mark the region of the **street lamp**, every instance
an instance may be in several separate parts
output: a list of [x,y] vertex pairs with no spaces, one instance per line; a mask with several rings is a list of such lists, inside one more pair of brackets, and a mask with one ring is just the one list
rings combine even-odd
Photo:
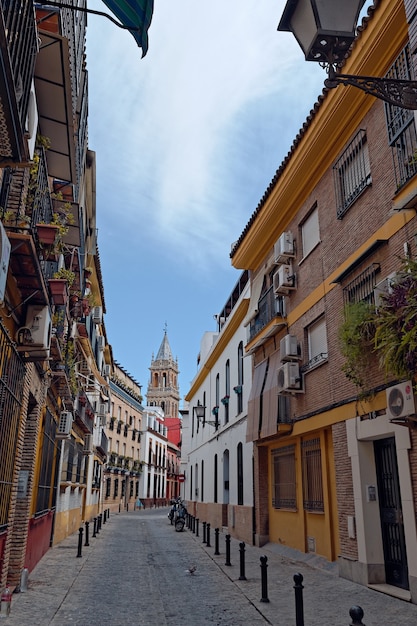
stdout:
[[193,411],[198,421],[202,423],[203,425],[206,423],[213,426],[217,426],[218,424],[218,420],[214,421],[208,420],[205,419],[205,415],[206,407],[200,404],[199,400],[197,404],[194,408],[193,406]]
[[356,36],[357,21],[365,0],[288,0],[283,13],[278,27],[279,31],[292,32],[303,51],[307,61],[314,61],[320,63],[328,71],[328,77],[325,81],[326,88],[334,88],[341,84],[354,86],[367,93],[401,108],[417,110],[417,82],[408,80],[349,75],[338,73],[337,67],[343,60]]

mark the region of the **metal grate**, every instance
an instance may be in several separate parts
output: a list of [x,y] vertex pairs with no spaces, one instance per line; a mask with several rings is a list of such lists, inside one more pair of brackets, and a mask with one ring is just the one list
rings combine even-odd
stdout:
[[365,188],[372,183],[366,133],[361,128],[346,148],[333,167],[333,171],[337,206],[337,218],[341,219],[348,209],[355,201]]
[[7,331],[0,321],[0,460],[0,527],[8,524],[9,507],[15,468],[21,405],[21,399],[23,391],[23,385],[25,374],[25,367],[18,354],[13,346]]
[[363,301],[373,305],[374,301],[374,291],[376,284],[376,277],[380,270],[380,263],[373,263],[354,279],[345,287],[343,289],[343,297],[345,305],[356,303]]
[[302,460],[303,482],[303,505],[305,510],[310,511],[324,511],[322,472],[320,440],[319,438],[302,441]]
[[273,495],[272,502],[273,507],[279,509],[283,508],[288,509],[296,509],[296,474],[295,451],[295,445],[291,445],[272,450]]

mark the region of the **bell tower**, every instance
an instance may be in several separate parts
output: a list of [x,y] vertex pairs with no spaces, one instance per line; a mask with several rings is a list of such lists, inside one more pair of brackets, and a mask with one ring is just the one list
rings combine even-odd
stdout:
[[152,355],[152,359],[150,368],[150,378],[147,391],[147,404],[150,406],[160,406],[164,412],[166,419],[174,418],[179,419],[179,404],[180,398],[178,380],[178,376],[179,372],[177,359],[173,359],[171,348],[168,340],[166,324],[164,334],[160,347],[156,356]]

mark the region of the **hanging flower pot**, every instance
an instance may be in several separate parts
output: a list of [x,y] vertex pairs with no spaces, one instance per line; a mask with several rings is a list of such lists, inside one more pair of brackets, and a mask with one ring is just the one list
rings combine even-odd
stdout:
[[55,305],[64,305],[67,303],[68,297],[67,281],[64,279],[49,279],[49,287],[52,299]]
[[36,226],[37,234],[39,242],[44,245],[54,245],[56,238],[59,228],[59,226],[55,224],[50,224],[38,223]]

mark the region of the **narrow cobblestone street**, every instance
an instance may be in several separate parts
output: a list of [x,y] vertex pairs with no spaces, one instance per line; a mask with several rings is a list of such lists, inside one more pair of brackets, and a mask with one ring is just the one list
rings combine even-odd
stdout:
[[[29,577],[28,592],[13,595],[11,614],[3,622],[9,626],[99,626],[104,625],[119,626],[128,624],[148,626],[179,625],[201,626],[208,624],[235,626],[262,624],[295,625],[294,574],[300,572],[304,578],[304,606],[305,626],[348,626],[351,622],[349,607],[360,604],[365,613],[363,623],[367,626],[415,626],[417,622],[417,606],[338,578],[334,568],[317,567],[279,554],[269,546],[260,549],[245,545],[245,580],[238,580],[241,572],[239,542],[231,541],[231,566],[225,566],[225,533],[219,533],[219,555],[215,555],[215,542],[212,532],[210,548],[203,543],[201,524],[198,538],[189,528],[178,534],[169,523],[166,508],[112,515],[96,537],[90,537],[90,545],[82,547],[82,556],[77,559],[78,533],[48,552]],[[260,558],[263,554],[268,556],[268,602],[262,602]],[[197,569],[192,575],[186,571],[194,563]]]

